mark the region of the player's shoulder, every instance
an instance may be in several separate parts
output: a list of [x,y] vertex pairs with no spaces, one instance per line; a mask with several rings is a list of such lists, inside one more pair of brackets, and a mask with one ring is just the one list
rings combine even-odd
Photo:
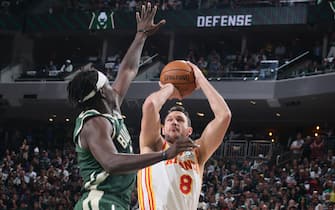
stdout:
[[89,117],[85,122],[83,127],[83,131],[85,130],[89,131],[94,130],[106,129],[111,127],[111,123],[109,121],[105,116],[101,115],[96,115]]
[[199,143],[203,142],[203,140],[200,136],[199,138],[190,139],[196,144],[201,144]]

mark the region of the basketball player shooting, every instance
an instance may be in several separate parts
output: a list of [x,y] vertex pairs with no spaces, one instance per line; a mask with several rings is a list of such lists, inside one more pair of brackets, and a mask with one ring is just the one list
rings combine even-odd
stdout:
[[[192,210],[196,210],[201,190],[202,182],[202,176],[206,162],[216,150],[222,142],[225,134],[230,123],[231,117],[230,109],[223,98],[208,81],[197,66],[189,62],[187,62],[193,69],[197,88],[202,90],[207,99],[215,117],[209,122],[199,138],[193,141],[199,146],[190,151],[182,152],[175,158],[157,163],[138,172],[138,188],[139,206],[141,210],[158,209],[177,210],[175,209]],[[142,110],[143,112],[141,124],[140,143],[140,150],[141,154],[153,152],[164,151],[181,138],[183,139],[191,135],[193,130],[191,126],[191,122],[187,112],[183,107],[177,106],[172,107],[169,112],[164,121],[164,125],[161,131],[160,110],[167,100],[175,98],[181,98],[179,91],[170,83],[162,85],[160,89],[148,96],[143,105]]]

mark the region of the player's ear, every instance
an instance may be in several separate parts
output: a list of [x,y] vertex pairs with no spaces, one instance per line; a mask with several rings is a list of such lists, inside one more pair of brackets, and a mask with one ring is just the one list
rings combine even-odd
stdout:
[[193,132],[193,128],[192,127],[188,127],[187,132],[188,130],[188,135],[190,136]]
[[103,87],[99,90],[97,91],[99,91],[101,96],[103,97],[101,98],[106,98],[106,92],[104,87]]
[[164,125],[161,125],[161,129],[162,135],[165,135],[165,132]]

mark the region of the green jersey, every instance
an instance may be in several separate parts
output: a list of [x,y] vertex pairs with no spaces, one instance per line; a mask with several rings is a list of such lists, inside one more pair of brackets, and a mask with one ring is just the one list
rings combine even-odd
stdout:
[[119,153],[133,153],[131,139],[121,114],[115,111],[111,114],[102,114],[95,110],[89,110],[84,112],[83,112],[77,117],[73,137],[74,142],[76,146],[77,159],[80,172],[84,182],[82,198],[76,204],[75,209],[95,209],[122,210],[129,209],[130,199],[131,193],[134,188],[136,173],[117,175],[110,174],[103,169],[103,168],[95,158],[90,151],[80,147],[80,133],[86,120],[92,117],[99,116],[104,117],[109,120],[113,128],[113,133],[112,137],[114,145]]

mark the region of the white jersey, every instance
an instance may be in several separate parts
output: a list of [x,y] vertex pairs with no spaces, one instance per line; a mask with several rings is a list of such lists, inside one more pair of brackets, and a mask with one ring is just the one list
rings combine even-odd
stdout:
[[[140,210],[196,210],[198,205],[202,182],[202,174],[200,174],[198,159],[198,154],[195,150],[191,152],[183,152],[173,159],[160,162],[139,171],[137,176],[138,188],[138,197]],[[164,151],[168,146],[165,141],[163,147]]]

